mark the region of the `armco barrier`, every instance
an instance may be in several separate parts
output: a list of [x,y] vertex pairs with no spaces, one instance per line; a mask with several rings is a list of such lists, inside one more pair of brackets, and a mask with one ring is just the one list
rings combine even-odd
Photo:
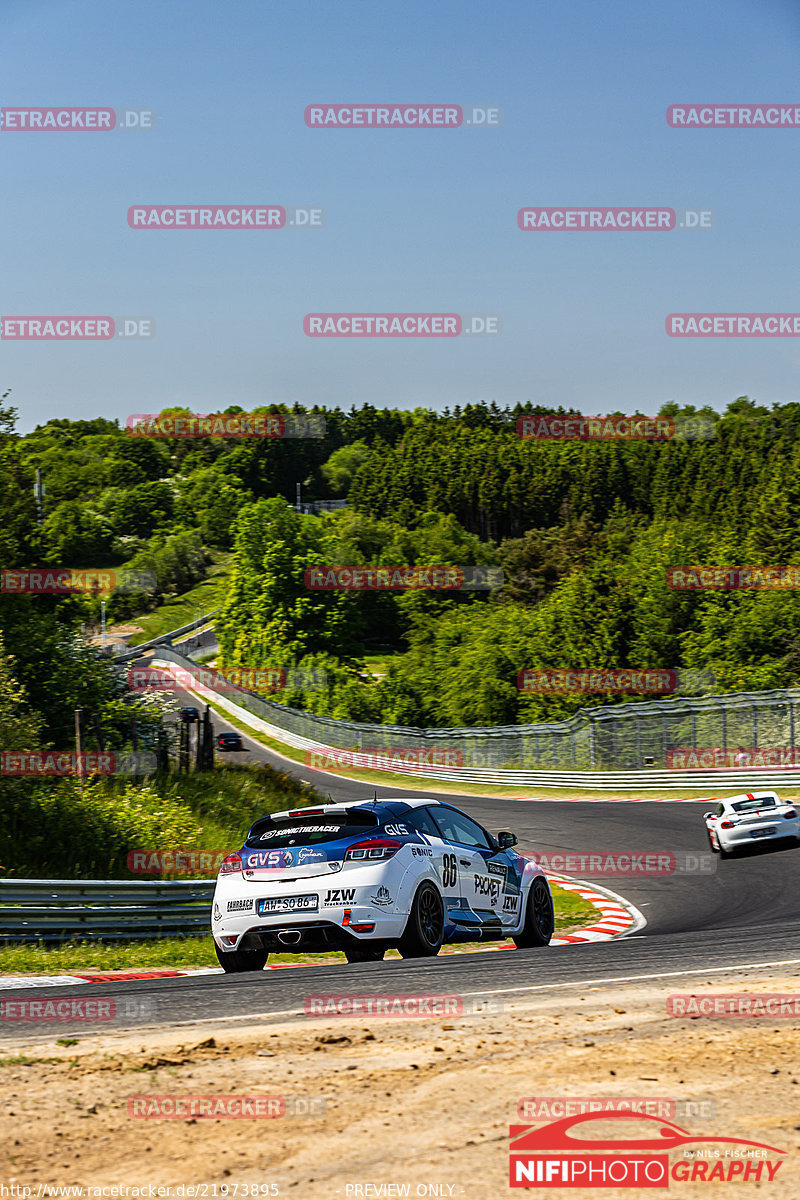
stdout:
[[129,648],[113,656],[114,661],[122,663],[135,659],[146,650],[170,644],[175,640],[210,623],[220,609],[217,608],[197,619],[167,632],[157,637]]
[[0,882],[0,942],[57,942],[70,939],[91,940],[135,939],[192,934],[208,934],[211,922],[211,905],[215,882],[202,880],[167,882],[11,879],[3,878]]
[[[671,744],[684,747],[720,744],[698,738],[712,736],[702,727],[720,714],[710,702],[724,705],[722,720],[729,731],[737,706],[747,706],[750,746],[758,746],[759,717],[753,713],[753,697],[743,693],[687,700],[658,701],[581,711],[577,716],[558,724],[483,728],[433,729],[370,725],[322,717],[288,707],[231,684],[222,695],[202,682],[202,668],[170,647],[161,647],[152,662],[182,667],[182,687],[189,672],[197,681],[191,690],[237,718],[244,724],[293,749],[305,751],[355,751],[347,765],[368,770],[375,750],[459,751],[464,766],[437,766],[427,762],[405,764],[401,773],[455,782],[499,785],[512,788],[576,788],[603,791],[688,791],[708,788],[750,790],[756,787],[800,786],[800,767],[773,767],[714,770],[636,769],[636,753],[621,771],[605,761],[597,761],[598,738],[595,723],[612,720],[632,726],[624,741],[638,740],[641,764],[642,710],[655,709],[659,720],[677,733]],[[772,738],[771,745],[794,744],[794,705],[800,703],[800,691],[759,694],[762,731]],[[595,770],[585,761],[587,745],[594,748]],[[368,746],[372,753],[360,764],[357,750]],[[556,759],[551,767],[540,766],[541,757]],[[572,770],[564,769],[563,757],[575,764]],[[672,714],[662,711],[670,704],[676,707]],[[619,745],[624,739],[618,731],[614,736]]]

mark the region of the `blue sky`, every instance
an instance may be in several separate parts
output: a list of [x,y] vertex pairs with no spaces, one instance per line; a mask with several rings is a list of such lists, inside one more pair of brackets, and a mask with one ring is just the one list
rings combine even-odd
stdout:
[[[200,412],[284,402],[438,408],[483,400],[573,406],[588,414],[613,410],[653,412],[666,400],[721,408],[744,392],[767,404],[798,399],[799,339],[671,339],[663,322],[670,311],[798,312],[800,130],[672,130],[665,121],[669,103],[799,103],[800,5],[784,0],[644,4],[619,0],[381,2],[161,2],[115,3],[0,0],[3,106],[105,105],[156,110],[158,126],[150,132],[74,133],[0,132],[2,315],[148,315],[156,324],[154,339],[79,344],[0,341],[0,390],[11,387],[23,431],[51,417],[124,416],[180,403]],[[522,233],[516,226],[516,210],[527,205],[651,205],[713,209],[717,223],[711,231],[655,233]],[[484,312],[502,316],[503,333],[490,339],[309,339],[301,327],[306,312]],[[505,114],[501,128],[440,130],[314,130],[304,126],[304,108],[314,102],[497,104]],[[320,205],[328,218],[324,229],[265,231],[131,230],[125,216],[132,204],[240,204]]]

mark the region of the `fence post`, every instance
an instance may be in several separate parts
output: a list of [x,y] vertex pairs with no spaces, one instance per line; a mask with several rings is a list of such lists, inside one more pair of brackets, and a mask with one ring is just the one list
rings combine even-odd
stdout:
[[81,708],[77,708],[74,713],[75,723],[75,736],[77,761],[76,765],[78,778],[82,786],[85,775],[84,752],[84,710]]
[[667,766],[667,754],[669,750],[669,735],[667,714],[662,711],[662,749],[664,765]]
[[795,737],[795,725],[794,708],[792,699],[790,697],[789,702],[790,732],[790,744],[792,752],[792,761],[794,761]]
[[189,769],[189,726],[187,720],[181,719],[179,727],[178,770],[179,773],[188,773]]

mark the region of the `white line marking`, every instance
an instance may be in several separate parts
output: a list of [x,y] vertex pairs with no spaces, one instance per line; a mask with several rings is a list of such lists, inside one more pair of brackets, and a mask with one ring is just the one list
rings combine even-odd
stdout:
[[[604,978],[594,978],[558,983],[501,989],[484,989],[474,992],[460,992],[461,997],[510,994],[522,992],[532,992],[568,988],[578,988],[594,985],[603,985],[615,983],[709,974],[769,967],[800,965],[800,959],[753,963],[743,963],[725,967],[704,968]],[[168,1022],[169,1027],[176,1028],[226,1022],[231,1023],[304,1015],[304,1010],[296,1009],[273,1012],[260,1012],[226,1017],[198,1018],[188,1021]],[[155,1025],[148,1027],[136,1026],[137,1033],[145,1028],[159,1029],[163,1027]]]
[[78,977],[67,975],[55,975],[53,976],[28,976],[4,977],[0,978],[0,990],[54,986],[67,986],[84,984],[84,980]]

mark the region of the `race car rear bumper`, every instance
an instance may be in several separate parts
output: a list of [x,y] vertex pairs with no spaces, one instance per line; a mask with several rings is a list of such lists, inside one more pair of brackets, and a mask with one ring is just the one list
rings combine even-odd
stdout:
[[800,822],[794,820],[788,821],[782,818],[777,818],[768,824],[760,825],[741,825],[732,830],[726,830],[716,831],[723,849],[728,850],[742,849],[746,846],[753,846],[763,842],[790,841],[796,841],[800,836]]
[[251,947],[260,947],[273,953],[312,952],[328,950],[343,950],[375,941],[396,940],[397,932],[393,926],[392,932],[395,936],[382,939],[377,922],[374,930],[360,934],[352,932],[347,928],[332,921],[316,920],[269,926],[257,925],[235,933],[223,934],[215,932],[214,936],[220,948],[226,951],[235,950],[243,939]]

